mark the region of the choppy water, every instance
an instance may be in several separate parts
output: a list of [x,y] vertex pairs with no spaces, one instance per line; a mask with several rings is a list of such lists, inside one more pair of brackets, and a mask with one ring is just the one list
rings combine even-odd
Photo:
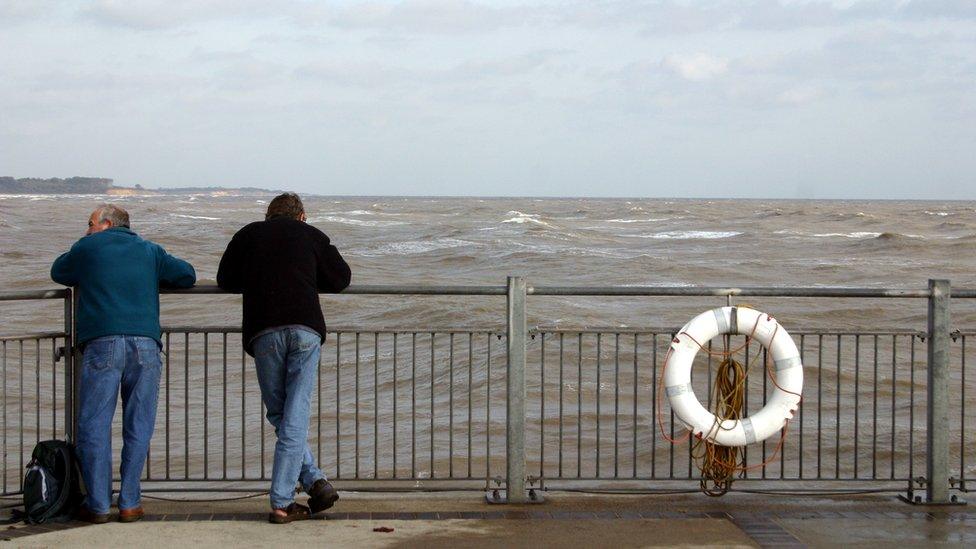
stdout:
[[[818,285],[923,287],[928,278],[947,277],[957,286],[976,286],[976,202],[668,200],[409,198],[307,198],[308,220],[331,236],[352,267],[356,284],[503,284],[507,274],[522,274],[534,285]],[[179,196],[114,198],[131,212],[133,229],[193,263],[201,280],[213,279],[220,255],[229,237],[244,224],[262,218],[268,197]],[[11,290],[53,287],[48,275],[49,263],[83,233],[88,212],[106,197],[84,196],[0,196],[0,288]],[[577,300],[569,313],[552,315],[542,303],[543,322],[573,325],[680,324],[682,317],[634,306],[634,300]],[[379,323],[390,326],[412,321],[419,312],[404,302],[389,305],[378,307],[345,306],[348,301],[338,302],[327,311],[331,321],[344,324]],[[180,301],[180,307],[166,309],[166,320],[192,319],[216,323],[231,321],[236,313]],[[441,310],[424,320],[452,324],[461,312],[466,323],[496,322],[494,310],[465,308]],[[904,311],[876,321],[897,327],[917,320],[916,311]],[[774,306],[780,316],[817,320],[786,301]],[[830,317],[830,323],[862,324],[862,316],[855,311]],[[23,328],[34,328],[37,318],[27,318]],[[835,311],[836,303],[821,306]]]
[[[331,236],[353,269],[353,284],[504,284],[506,275],[519,274],[535,285],[794,286],[924,287],[928,278],[949,278],[956,287],[976,287],[976,202],[952,202],[609,199],[345,198],[310,197],[305,200],[309,221]],[[213,279],[225,243],[243,224],[262,218],[269,196],[191,196],[112,198],[130,211],[133,229],[193,263],[202,282]],[[84,232],[88,214],[105,196],[0,196],[0,291],[55,287],[48,277],[50,262]],[[499,328],[505,323],[503,298],[349,296],[323,299],[328,323],[338,327],[427,329],[469,327]],[[529,298],[530,324],[551,328],[677,326],[704,309],[725,303],[717,298]],[[746,301],[775,315],[789,329],[924,329],[926,308],[923,300],[828,300],[765,298]],[[163,322],[170,326],[238,325],[238,297],[166,297],[163,301]],[[375,344],[369,335],[362,343],[360,358],[367,365],[378,355],[380,383],[353,375],[338,378],[340,401],[351,405],[357,379],[362,382],[363,400],[392,389],[392,340],[383,336]],[[61,304],[0,303],[0,334],[61,329]],[[911,389],[905,382],[911,364],[900,364],[882,376],[876,392],[885,400]],[[615,388],[595,379],[577,379],[568,374],[562,385],[567,399],[590,386],[594,394],[613,400]],[[580,421],[584,449],[609,431],[596,435],[596,401],[582,397]],[[873,442],[892,435],[889,455],[905,456],[903,437],[916,425],[893,411],[887,423],[900,423],[899,430],[874,435]],[[808,376],[823,374],[823,383],[862,383],[861,375],[827,364],[820,370],[808,368]],[[529,413],[535,418],[552,413],[560,393],[551,366],[558,357],[548,355],[547,406]],[[364,424],[378,423],[379,434],[392,419],[392,408],[381,400],[364,409]],[[976,327],[974,304],[958,301],[953,308],[956,328]],[[654,446],[653,425],[641,418],[627,445]],[[199,394],[180,395],[182,380],[174,378],[173,415],[178,418]],[[230,418],[231,453],[251,446],[232,435],[242,424],[257,429],[259,422]],[[464,424],[467,373],[459,366],[459,424]],[[546,425],[544,452],[551,457],[557,452],[556,424]],[[641,374],[620,380],[649,393],[653,376]],[[828,386],[821,412],[832,418],[837,410]],[[333,365],[325,384],[335,382],[334,340],[324,352]],[[418,394],[438,423],[454,417],[430,408],[422,389]],[[833,421],[845,434],[853,429],[853,415]],[[892,359],[889,339],[875,355],[883,363]],[[471,387],[484,392],[485,372],[476,370]],[[595,355],[581,359],[590,377],[598,368]],[[483,466],[484,448],[472,448],[475,469]],[[420,380],[450,383],[445,370]],[[503,342],[496,342],[492,359],[503,365]],[[871,365],[872,340],[863,341],[865,363]],[[616,344],[611,333],[600,351],[614,353]],[[246,383],[233,390],[254,397],[256,388]],[[621,344],[624,364],[633,362],[633,350]],[[437,357],[445,357],[447,339],[436,341]],[[458,340],[458,361],[464,363],[467,342]],[[194,468],[201,465],[197,449],[187,453]],[[174,454],[181,454],[182,435],[174,434]],[[409,449],[397,448],[401,465],[409,460]],[[467,448],[463,443],[458,468],[467,466]],[[342,353],[356,353],[347,335]],[[601,363],[613,373],[613,353]],[[411,352],[406,335],[397,352]],[[591,352],[596,342],[584,340],[584,355]],[[485,401],[472,396],[473,408],[483,409]],[[412,398],[409,382],[398,398]],[[840,356],[841,350],[823,347],[828,356]],[[897,347],[895,354],[903,360],[910,350]],[[474,427],[475,438],[485,436],[484,426]],[[844,363],[854,344],[844,342]],[[849,444],[839,439],[834,446],[850,451]],[[566,350],[567,365],[580,359]],[[202,416],[196,405],[186,419]],[[232,372],[230,382],[241,385],[240,375]],[[190,351],[194,365],[201,360],[198,351]],[[849,409],[852,391],[840,400]],[[866,367],[864,383],[871,384],[870,366]],[[379,449],[381,465],[391,455]],[[317,443],[328,449],[328,433]],[[409,414],[397,429],[411,426]],[[178,349],[172,350],[173,361],[182,360]],[[872,394],[857,404],[871,406]],[[923,393],[922,375],[914,386]],[[407,430],[399,444],[411,441]],[[625,417],[625,431],[635,425]],[[220,436],[219,422],[211,431]]]

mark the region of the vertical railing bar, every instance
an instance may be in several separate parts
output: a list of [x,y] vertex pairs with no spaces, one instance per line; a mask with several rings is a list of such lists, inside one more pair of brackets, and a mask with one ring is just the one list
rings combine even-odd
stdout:
[[[652,374],[651,379],[652,383],[651,398],[652,404],[651,409],[653,414],[656,416],[658,412],[657,405],[657,362],[658,358],[657,347],[657,339],[658,335],[656,332],[652,334]],[[657,434],[654,425],[655,421],[652,421],[652,428],[656,435],[652,437],[651,452],[651,478],[656,478],[656,460]]]
[[359,446],[360,438],[360,405],[359,398],[360,389],[359,385],[360,371],[360,332],[356,330],[355,335],[354,387],[355,394],[354,401],[354,431],[355,435],[354,446],[354,478],[359,479],[360,450]]
[[836,336],[837,343],[836,356],[836,389],[835,420],[835,478],[840,480],[840,433],[841,429],[840,425],[841,393],[841,371],[842,343],[841,334]]
[[[786,440],[784,440],[783,446],[779,452],[780,460],[780,480],[785,479],[785,468],[786,462],[785,464],[786,446]],[[801,365],[802,363],[802,355],[801,357]]]
[[57,384],[56,363],[55,354],[57,346],[57,342],[56,338],[52,338],[52,360],[51,364],[52,398],[52,438],[57,438]]
[[209,479],[209,416],[208,411],[209,397],[209,333],[204,331],[203,335],[204,357],[204,449],[204,479]]
[[817,414],[817,479],[822,479],[822,410],[823,409],[822,394],[823,360],[823,334],[818,334],[818,367],[817,390],[818,397]]
[[35,338],[35,362],[36,370],[35,391],[36,395],[35,406],[36,412],[35,425],[36,443],[40,442],[41,425],[40,414],[40,405],[41,401],[40,396],[40,346],[40,338]]
[[7,408],[8,402],[7,397],[8,393],[7,388],[7,340],[2,341],[3,371],[3,378],[2,382],[4,399],[3,400],[3,409],[2,413],[3,421],[3,432],[2,436],[3,442],[3,490],[6,491],[8,485],[7,462],[8,451],[7,450],[8,443],[7,439],[8,435]]
[[[693,472],[693,444],[686,444],[687,454],[687,463],[688,479],[692,478]],[[695,369],[691,368],[689,375],[689,383],[693,383],[695,375]]]
[[412,385],[411,398],[411,419],[412,423],[411,442],[411,478],[417,478],[416,461],[416,393],[417,388],[416,373],[416,333],[412,332],[411,355],[411,381]]
[[[73,307],[74,301],[74,293],[73,288],[67,288],[63,305],[64,335],[64,387],[65,391],[63,411],[64,415],[64,433],[66,441],[75,442],[75,433],[73,427],[73,401],[72,380],[75,368],[74,325]],[[54,385],[56,389],[57,384],[55,379]],[[6,408],[6,398],[3,406]],[[3,466],[6,467],[6,461]],[[6,483],[3,488],[6,489]]]
[[597,331],[596,354],[596,450],[595,477],[600,479],[601,473],[601,422],[602,418],[601,403],[601,391],[602,347],[602,333]]
[[467,389],[468,393],[467,398],[467,450],[468,454],[467,459],[467,478],[472,478],[472,463],[473,453],[472,449],[473,429],[473,368],[473,332],[468,332],[468,372]]
[[[854,396],[854,479],[859,478],[859,435],[860,413],[859,397],[860,393],[859,388],[860,366],[859,362],[860,354],[860,334],[855,334],[855,341]],[[876,424],[876,419],[872,422]]]
[[619,364],[619,348],[620,332],[615,333],[615,353],[614,357],[615,365],[615,374],[614,381],[615,385],[614,408],[614,479],[619,478],[619,408],[620,384],[619,375],[620,371]]
[[379,479],[378,430],[379,403],[378,396],[378,387],[379,383],[378,370],[379,347],[378,344],[379,332],[374,332],[374,336],[373,387],[373,417],[374,421],[373,430],[373,459],[374,479]]
[[545,332],[540,332],[541,344],[540,369],[540,455],[539,478],[545,477],[545,336]]
[[493,334],[489,332],[487,338],[486,382],[486,473],[486,479],[490,480],[491,476],[491,422],[490,409],[491,395],[490,391],[491,377],[491,339]]
[[227,464],[228,418],[227,393],[228,393],[227,380],[228,369],[227,354],[227,343],[228,335],[226,332],[222,334],[222,409],[223,413],[222,428],[222,480],[228,479],[227,468]]
[[246,354],[245,345],[242,341],[241,352],[241,442],[241,479],[246,479],[246,434],[247,430],[246,425]]
[[336,378],[335,393],[335,407],[336,411],[335,415],[336,419],[335,442],[336,474],[336,479],[341,478],[341,408],[340,404],[341,386],[341,338],[342,332],[337,331],[336,360],[336,367],[335,374]]
[[877,479],[877,435],[878,413],[878,366],[879,362],[878,349],[878,335],[873,335],[873,379],[872,402],[872,418],[873,422],[872,429],[872,479]]
[[454,459],[453,443],[454,435],[454,348],[455,332],[449,333],[449,426],[449,451],[448,455],[449,459],[448,468],[449,478],[454,478],[454,467],[453,469]]
[[576,457],[577,465],[577,478],[581,478],[582,449],[582,438],[583,434],[582,429],[582,389],[583,385],[582,372],[582,331],[577,336],[578,351],[577,370],[578,375],[577,382],[577,453]]
[[[747,336],[745,340],[745,345],[744,349],[745,353],[744,360],[744,367],[746,372],[748,372],[750,368],[750,347],[751,339]],[[742,447],[743,465],[743,477],[747,479],[749,474],[748,461],[748,446]],[[743,408],[748,416],[749,404],[749,387],[748,378],[744,382],[745,388],[743,396]]]
[[[798,478],[802,479],[804,475],[803,461],[804,451],[804,407],[801,399],[801,403],[799,407],[799,429],[798,452]],[[800,334],[800,350],[801,364],[806,364],[805,357],[805,334]]]
[[914,399],[915,393],[914,389],[915,369],[915,344],[917,337],[916,335],[910,335],[910,376],[909,391],[910,395],[908,435],[909,437],[909,471],[908,475],[909,479],[914,479]]
[[41,425],[40,414],[40,405],[41,401],[40,396],[40,373],[41,369],[40,362],[40,338],[35,338],[35,364],[36,368],[35,391],[36,395],[35,406],[36,412],[35,425],[36,443],[40,442]]
[[558,420],[559,423],[558,428],[559,432],[558,449],[558,477],[563,478],[563,443],[564,423],[563,412],[564,406],[563,402],[564,392],[564,359],[563,355],[564,349],[564,337],[565,333],[560,332],[559,345],[559,384],[558,395],[559,393]]
[[[19,394],[18,404],[19,410],[19,470],[24,471],[24,367],[24,342],[21,338],[19,341],[19,366],[18,370],[19,382],[18,390]],[[23,476],[20,474],[20,489],[23,490]]]
[[[669,478],[674,479],[674,466],[675,448],[674,444],[668,444],[669,454]],[[669,409],[669,419],[670,429],[669,438],[674,440],[675,436],[675,417],[673,407]],[[673,341],[676,335],[672,332],[669,339]],[[746,397],[748,392],[746,391]],[[744,453],[745,449],[743,449]]]
[[897,374],[896,370],[897,364],[897,336],[892,334],[892,373],[891,388],[892,392],[891,403],[891,430],[890,473],[890,479],[894,480],[895,476],[895,447],[896,425],[896,378]]
[[[762,462],[763,464],[761,468],[761,478],[766,479],[767,477],[767,441],[763,439],[761,446]],[[762,375],[763,396],[762,403],[764,407],[767,401],[768,385],[768,375]],[[762,348],[763,366],[765,366],[768,362],[767,348]]]
[[184,332],[184,423],[183,427],[184,435],[184,478],[189,480],[189,428],[190,424],[189,419],[189,345],[188,341],[189,337],[189,332]]
[[317,360],[316,393],[316,460],[322,467],[322,408],[323,398],[322,389],[323,367],[322,352],[320,352]]
[[171,446],[170,439],[171,432],[170,425],[170,420],[171,402],[170,395],[171,391],[170,386],[170,343],[171,335],[168,331],[165,335],[165,390],[166,394],[165,403],[165,479],[169,481],[171,477],[170,468],[171,470],[170,450]]
[[397,458],[398,450],[397,438],[398,420],[398,399],[397,395],[398,389],[398,374],[397,370],[398,366],[398,334],[395,330],[392,334],[393,340],[393,431],[392,435],[393,443],[393,453],[392,466],[394,479],[398,478]]
[[435,332],[430,332],[430,369],[429,373],[430,379],[429,399],[430,415],[429,461],[430,465],[430,477],[432,480],[435,476],[435,396],[434,392],[435,388]]
[[632,449],[633,453],[632,460],[632,477],[637,478],[637,436],[638,414],[638,335],[635,331],[634,335],[633,356],[633,391],[632,440]]
[[[966,401],[966,335],[960,335],[961,343],[961,355],[960,406],[960,473],[962,488],[965,488],[966,473],[965,462],[966,446],[965,441],[966,427],[965,423]],[[893,412],[894,410],[894,399],[893,401]],[[892,439],[894,442],[894,435]]]

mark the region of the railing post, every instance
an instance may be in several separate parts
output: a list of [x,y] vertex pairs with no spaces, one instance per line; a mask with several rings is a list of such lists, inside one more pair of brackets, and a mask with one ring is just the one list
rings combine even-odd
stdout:
[[64,300],[64,331],[65,335],[63,356],[65,368],[64,377],[65,386],[64,403],[64,421],[65,439],[70,442],[74,442],[75,435],[74,412],[74,366],[75,362],[74,347],[75,334],[74,327],[74,293],[73,288],[68,288]]
[[527,335],[526,306],[526,285],[523,277],[508,277],[507,286],[507,376],[506,445],[507,453],[506,494],[508,503],[523,503],[527,501],[525,486],[525,403],[526,395],[525,374]]
[[926,498],[927,503],[939,504],[950,503],[949,492],[949,470],[948,441],[949,433],[948,414],[949,392],[950,325],[950,284],[948,280],[939,280],[929,279],[930,296],[928,300],[927,371]]

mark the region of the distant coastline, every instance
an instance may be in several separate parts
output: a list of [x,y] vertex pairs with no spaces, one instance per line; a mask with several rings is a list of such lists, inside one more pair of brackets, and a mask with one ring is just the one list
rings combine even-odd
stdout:
[[49,178],[45,179],[37,178],[15,178],[7,176],[0,176],[0,194],[20,194],[27,195],[50,194],[100,194],[112,196],[153,195],[163,195],[197,193],[204,193],[217,195],[225,193],[270,194],[277,192],[273,190],[249,187],[237,188],[213,187],[189,187],[148,189],[138,185],[131,187],[114,186],[114,179],[91,177]]

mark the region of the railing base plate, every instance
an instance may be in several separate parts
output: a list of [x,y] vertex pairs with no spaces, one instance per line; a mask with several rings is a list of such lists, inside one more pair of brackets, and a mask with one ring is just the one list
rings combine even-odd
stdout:
[[969,503],[967,501],[955,495],[951,495],[951,500],[947,502],[927,502],[920,494],[912,497],[902,494],[900,494],[896,497],[903,502],[913,505],[926,506],[963,506]]
[[[507,492],[503,489],[499,490],[491,490],[486,493],[486,502],[489,504],[508,504]],[[540,490],[528,490],[526,501],[518,502],[520,504],[540,504],[545,502],[545,498],[542,494]]]

